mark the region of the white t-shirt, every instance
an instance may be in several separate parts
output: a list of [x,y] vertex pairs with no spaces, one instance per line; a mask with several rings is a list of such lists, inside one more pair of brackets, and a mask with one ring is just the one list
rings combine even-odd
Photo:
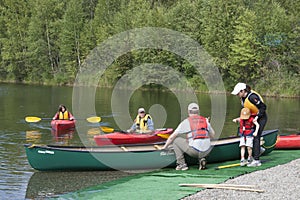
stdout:
[[[189,145],[190,146],[197,150],[197,151],[204,152],[208,150],[210,148],[211,144],[210,138],[197,139],[193,139],[190,125],[188,118],[187,118],[180,123],[174,132],[174,133],[178,133],[178,135],[185,134],[187,134],[187,137]],[[211,126],[207,119],[207,123],[209,132],[211,131]]]

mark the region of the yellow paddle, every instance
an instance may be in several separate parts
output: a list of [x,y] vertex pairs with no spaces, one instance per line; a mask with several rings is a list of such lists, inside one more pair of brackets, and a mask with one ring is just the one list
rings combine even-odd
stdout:
[[115,131],[116,130],[110,127],[102,126],[100,126],[101,130],[106,133],[110,133]]
[[95,116],[93,117],[86,118],[87,121],[91,123],[97,123],[101,121],[101,117]]
[[215,168],[216,170],[221,169],[235,167],[240,166],[240,163],[234,163],[236,164],[231,164],[227,165],[219,166]]
[[31,116],[27,117],[25,119],[26,122],[30,122],[30,123],[34,122],[38,122],[42,120],[49,120],[52,118],[42,118]]
[[[25,121],[28,122],[32,123],[39,122],[42,120],[50,120],[53,118],[42,118],[31,116],[27,117],[26,116]],[[101,117],[95,116],[93,117],[86,118],[87,121],[91,123],[97,123],[101,121]],[[78,120],[77,118],[76,120]]]
[[168,139],[170,135],[171,134],[158,134],[156,135],[164,139]]
[[100,129],[105,133],[119,132],[124,133],[129,133],[127,131],[114,129],[114,128],[104,126],[100,126]]

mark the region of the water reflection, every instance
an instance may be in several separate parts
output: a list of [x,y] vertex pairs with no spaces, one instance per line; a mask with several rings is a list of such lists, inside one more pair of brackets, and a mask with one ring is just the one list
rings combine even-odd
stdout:
[[36,130],[29,130],[31,131],[26,131],[26,142],[29,143],[34,143],[36,144],[41,142],[41,135],[42,135],[40,131]]
[[106,182],[118,179],[123,177],[133,175],[125,172],[117,171],[89,171],[87,172],[35,172],[31,177],[28,183],[26,193],[26,199],[42,199],[56,196],[70,192],[93,186]]
[[70,140],[72,139],[74,134],[75,134],[75,130],[61,131],[53,130],[52,128],[51,133],[55,142],[55,144],[59,145],[63,145],[66,146],[70,144]]
[[90,128],[87,132],[87,134],[93,137],[94,135],[98,135],[102,133],[101,132],[100,128],[96,127],[97,128]]

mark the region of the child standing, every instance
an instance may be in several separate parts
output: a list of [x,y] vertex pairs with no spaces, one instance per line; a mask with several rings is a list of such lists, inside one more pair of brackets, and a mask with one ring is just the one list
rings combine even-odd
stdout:
[[[239,130],[239,135],[241,136],[240,141],[240,143],[239,148],[240,146],[241,160],[240,165],[243,166],[247,165],[247,164],[251,163],[252,159],[252,155],[253,141],[254,137],[252,136],[256,136],[259,128],[259,125],[256,120],[256,116],[252,115],[251,114],[250,109],[246,108],[242,108],[240,115],[240,118],[233,119],[233,122],[238,122],[240,123]],[[247,147],[248,157],[246,161],[245,156],[246,146]]]

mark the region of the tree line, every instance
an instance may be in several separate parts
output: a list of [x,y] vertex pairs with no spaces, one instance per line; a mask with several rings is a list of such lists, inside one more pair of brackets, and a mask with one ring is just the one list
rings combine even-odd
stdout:
[[[134,28],[151,27],[161,27],[177,31],[187,35],[197,41],[213,58],[218,67],[228,92],[236,82],[245,82],[267,95],[284,96],[300,96],[299,76],[300,68],[300,0],[228,0],[224,1],[216,0],[65,0],[29,0],[25,1],[13,0],[0,0],[0,82],[14,82],[63,85],[72,84],[80,67],[91,50],[111,36]],[[205,83],[190,63],[169,52],[150,49],[143,49],[125,54],[116,59],[112,65],[106,71],[103,79],[98,84],[102,86],[113,86],[119,78],[129,70],[142,63],[161,63],[172,67],[185,75],[191,85],[196,89],[200,91],[206,90]]]

